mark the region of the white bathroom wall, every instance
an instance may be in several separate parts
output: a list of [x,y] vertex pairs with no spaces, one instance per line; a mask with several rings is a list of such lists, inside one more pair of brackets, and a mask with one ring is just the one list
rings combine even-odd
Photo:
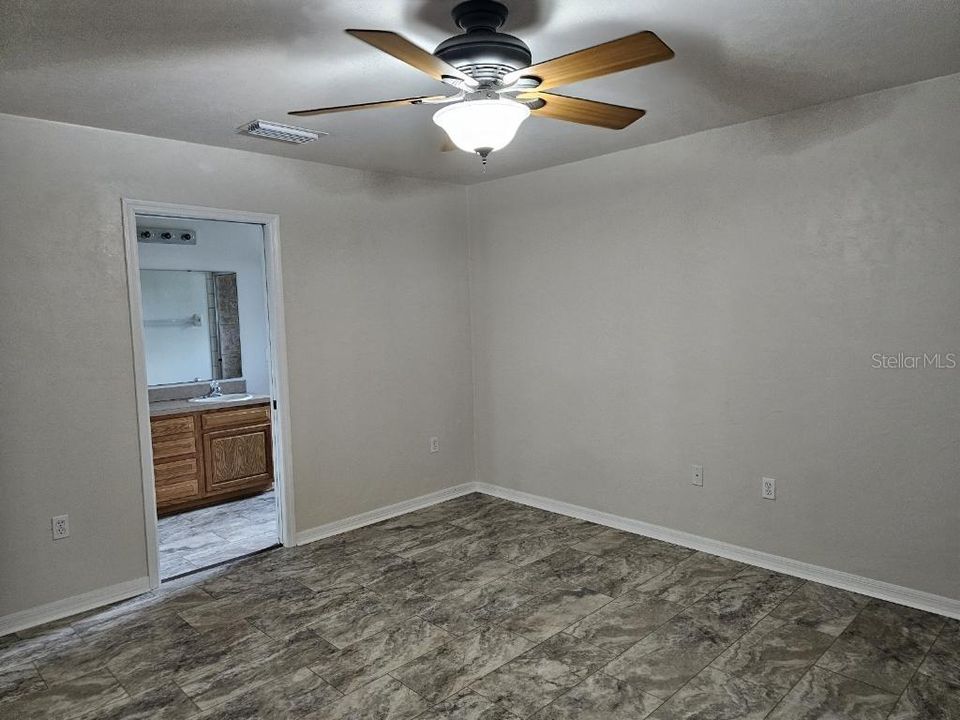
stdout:
[[194,228],[198,234],[196,246],[153,243],[138,243],[141,268],[219,271],[237,273],[237,284],[242,362],[243,371],[249,393],[266,394],[270,393],[268,329],[263,235],[261,226],[242,223],[215,221],[188,221],[172,218],[146,217],[142,219],[143,226],[156,227]]
[[[464,188],[251,153],[0,114],[0,397],[0,617],[86,593],[127,586],[147,575],[132,349],[121,219],[121,197],[279,214],[287,342],[296,527],[300,531],[471,480],[472,476],[472,394]],[[52,542],[49,518],[68,512],[72,537]],[[441,452],[428,453],[429,437],[441,437]]]
[[[474,338],[478,480],[960,600],[960,368],[950,366],[948,352],[960,362],[960,74],[471,187],[471,289]],[[877,368],[875,354],[940,354],[942,366]],[[778,480],[776,501],[760,499],[760,478],[766,474]],[[691,486],[691,463],[704,464],[704,487]]]

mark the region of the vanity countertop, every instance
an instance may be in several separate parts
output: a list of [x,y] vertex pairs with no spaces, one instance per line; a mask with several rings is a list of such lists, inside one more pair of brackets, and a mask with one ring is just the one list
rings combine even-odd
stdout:
[[150,417],[154,417],[209,410],[213,410],[247,406],[265,403],[270,401],[270,397],[266,395],[258,395],[254,394],[249,399],[238,401],[208,402],[202,403],[193,403],[186,399],[152,402],[149,406]]

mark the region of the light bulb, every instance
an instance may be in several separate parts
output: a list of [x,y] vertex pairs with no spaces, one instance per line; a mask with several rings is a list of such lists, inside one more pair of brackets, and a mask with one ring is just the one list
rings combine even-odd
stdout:
[[485,154],[503,148],[512,140],[521,124],[530,114],[530,109],[522,103],[501,98],[494,100],[490,99],[466,101],[447,106],[436,112],[433,117],[434,122],[444,130],[455,145],[466,152]]

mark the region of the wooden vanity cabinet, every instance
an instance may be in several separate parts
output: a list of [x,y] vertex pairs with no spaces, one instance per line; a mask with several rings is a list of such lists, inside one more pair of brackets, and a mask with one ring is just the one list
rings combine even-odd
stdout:
[[272,483],[272,441],[268,406],[209,413],[202,418],[205,491],[211,495]]
[[199,445],[198,425],[194,416],[188,415],[159,417],[151,419],[151,427],[155,483],[156,504],[159,510],[200,498],[202,477],[198,451]]
[[152,418],[151,423],[156,499],[158,514],[169,514],[269,489],[273,483],[272,438],[269,403],[233,408],[205,410]]

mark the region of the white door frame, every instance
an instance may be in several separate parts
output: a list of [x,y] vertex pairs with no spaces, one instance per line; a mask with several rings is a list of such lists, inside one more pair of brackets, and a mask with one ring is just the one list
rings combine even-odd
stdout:
[[215,220],[258,224],[263,227],[270,355],[271,395],[277,406],[273,414],[274,473],[278,499],[280,542],[286,546],[294,545],[296,541],[287,365],[278,215],[121,198],[126,263],[140,449],[146,548],[150,585],[153,590],[160,586],[155,488],[147,383],[142,301],[139,273],[139,257],[136,224],[137,214],[156,215],[199,220]]

